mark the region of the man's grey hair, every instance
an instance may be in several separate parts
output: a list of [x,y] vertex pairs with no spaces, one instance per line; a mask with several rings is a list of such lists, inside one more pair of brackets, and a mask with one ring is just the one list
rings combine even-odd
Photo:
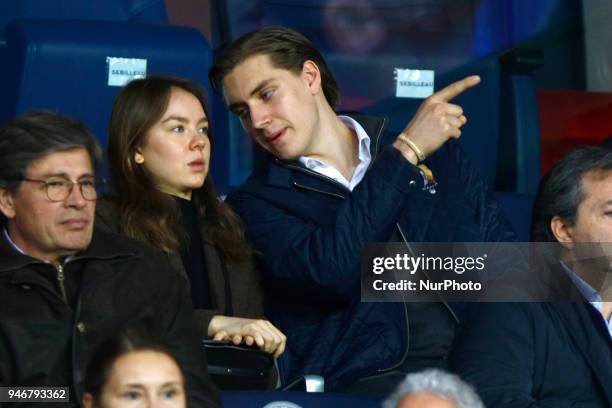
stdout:
[[456,375],[448,373],[438,369],[428,369],[420,372],[408,374],[395,390],[383,403],[383,408],[395,408],[400,401],[407,395],[420,392],[433,394],[451,401],[459,408],[486,408],[472,387],[463,381]]

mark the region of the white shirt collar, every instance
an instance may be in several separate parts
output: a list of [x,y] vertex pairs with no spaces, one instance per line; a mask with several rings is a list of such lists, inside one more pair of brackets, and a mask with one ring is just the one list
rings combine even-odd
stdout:
[[[4,226],[3,231],[4,236],[7,241],[15,250],[23,255],[29,256],[26,252],[21,249],[12,239],[10,236],[6,227],[5,228]],[[64,259],[64,263],[66,263],[72,260],[74,256],[75,255],[69,255]],[[52,262],[45,260],[39,260],[46,263],[52,264]]]
[[3,233],[5,238],[10,245],[18,252],[24,255],[27,255],[11,238],[6,227],[4,228],[3,229]]
[[305,156],[301,156],[298,161],[303,164],[306,168],[333,179],[341,184],[351,191],[361,182],[372,160],[370,148],[370,138],[361,125],[354,119],[348,116],[340,115],[337,117],[347,126],[354,131],[358,139],[358,158],[360,162],[357,166],[350,181],[345,178],[336,168],[316,159]]

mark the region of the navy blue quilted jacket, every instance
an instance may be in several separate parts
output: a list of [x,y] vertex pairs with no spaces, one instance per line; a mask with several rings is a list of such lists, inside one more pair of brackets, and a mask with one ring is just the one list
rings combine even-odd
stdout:
[[397,135],[385,133],[386,118],[356,117],[370,137],[373,162],[362,182],[351,192],[335,181],[305,168],[297,162],[286,163],[274,158],[228,197],[228,201],[243,219],[248,239],[259,253],[266,291],[266,314],[288,337],[288,348],[279,362],[282,381],[288,382],[303,374],[319,374],[325,377],[327,390],[337,389],[362,377],[379,374],[398,365],[406,354],[408,341],[408,315],[402,303],[360,303],[360,265],[362,245],[366,242],[387,242],[394,233],[410,241],[512,241],[514,234],[482,181],[455,142],[447,143],[426,161],[439,183],[435,195],[423,190],[423,179],[417,168],[404,159],[398,150],[390,146]]

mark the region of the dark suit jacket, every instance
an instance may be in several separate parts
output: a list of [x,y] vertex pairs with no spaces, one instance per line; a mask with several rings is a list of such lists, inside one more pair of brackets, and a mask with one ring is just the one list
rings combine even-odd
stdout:
[[466,381],[474,385],[487,406],[498,408],[509,407],[597,407],[612,408],[612,341],[602,318],[592,306],[583,302],[545,303],[505,303],[473,304],[468,308],[467,315],[460,328],[450,358],[450,367]]

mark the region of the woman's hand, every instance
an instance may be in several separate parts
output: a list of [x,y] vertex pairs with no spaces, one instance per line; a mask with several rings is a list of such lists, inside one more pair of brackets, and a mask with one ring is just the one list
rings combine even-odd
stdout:
[[286,344],[286,336],[269,321],[262,319],[254,319],[217,315],[212,318],[208,327],[208,335],[213,337],[215,341],[229,340],[237,345],[243,342],[250,346],[255,344],[262,350],[273,355],[276,359],[284,352]]

